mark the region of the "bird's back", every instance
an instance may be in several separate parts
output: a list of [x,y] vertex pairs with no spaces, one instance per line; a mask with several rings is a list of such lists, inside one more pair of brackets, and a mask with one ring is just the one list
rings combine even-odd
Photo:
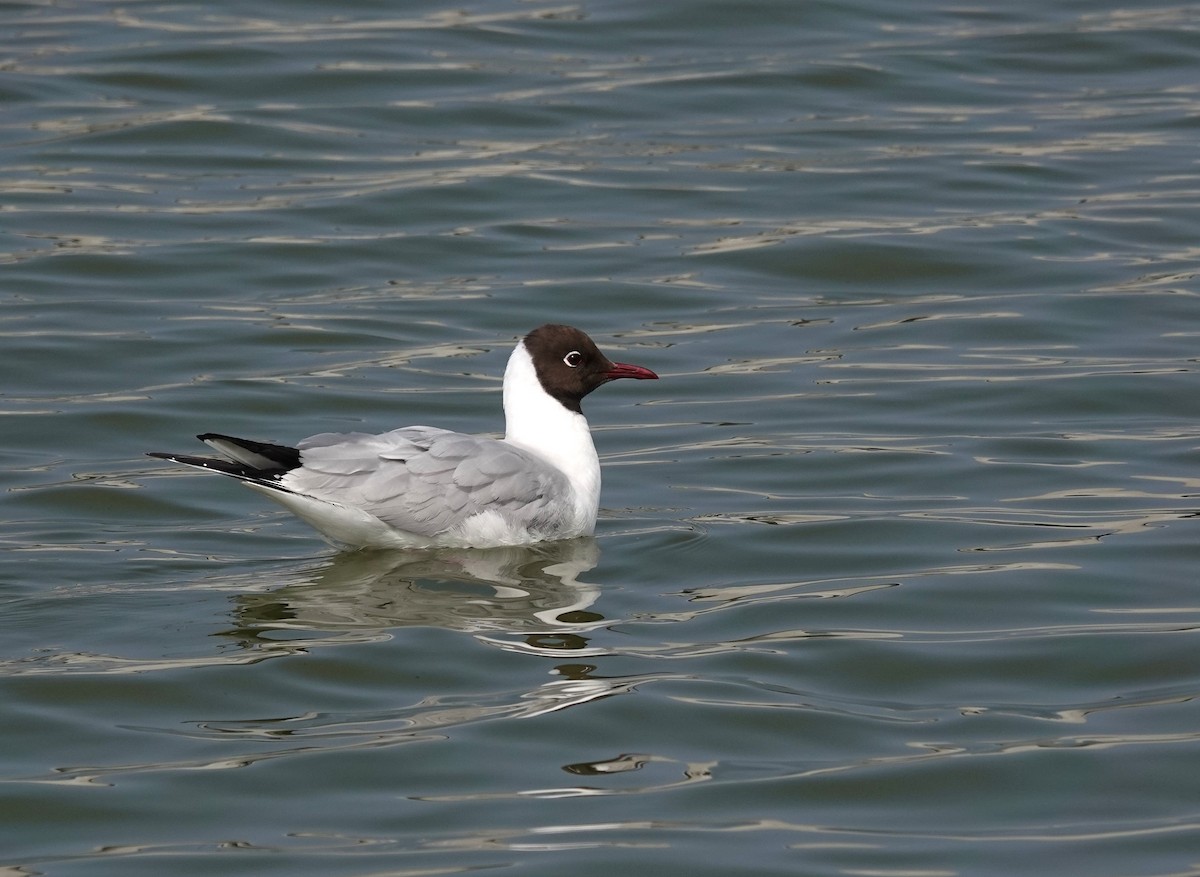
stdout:
[[302,465],[283,476],[278,483],[286,491],[336,505],[361,510],[402,534],[410,534],[423,544],[464,545],[481,543],[507,544],[570,537],[590,532],[595,522],[578,522],[570,484],[562,472],[533,452],[500,440],[416,425],[381,434],[320,434],[298,443]]

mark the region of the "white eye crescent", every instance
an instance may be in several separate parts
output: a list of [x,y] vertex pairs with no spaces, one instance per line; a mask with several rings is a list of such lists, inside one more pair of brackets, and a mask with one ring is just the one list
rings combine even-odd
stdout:
[[583,361],[584,357],[579,351],[572,351],[563,358],[563,362],[570,368],[577,368]]

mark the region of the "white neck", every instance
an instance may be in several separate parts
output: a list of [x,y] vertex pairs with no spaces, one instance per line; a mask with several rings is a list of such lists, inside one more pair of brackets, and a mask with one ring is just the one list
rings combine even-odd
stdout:
[[522,340],[515,348],[509,359],[504,377],[503,402],[506,421],[506,441],[537,454],[563,473],[572,485],[581,533],[591,533],[594,528],[600,494],[600,466],[586,418],[581,414],[570,411],[542,388],[531,357]]

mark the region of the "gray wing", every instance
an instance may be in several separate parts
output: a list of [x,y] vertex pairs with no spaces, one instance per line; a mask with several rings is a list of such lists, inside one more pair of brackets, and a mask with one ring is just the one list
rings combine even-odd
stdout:
[[487,509],[510,517],[514,523],[538,530],[551,530],[572,511],[566,507],[570,491],[565,476],[538,456],[499,440],[415,425],[378,435],[358,433],[316,435],[298,443],[302,465],[284,475],[280,484],[292,491],[365,510],[395,528],[422,536],[434,536]]

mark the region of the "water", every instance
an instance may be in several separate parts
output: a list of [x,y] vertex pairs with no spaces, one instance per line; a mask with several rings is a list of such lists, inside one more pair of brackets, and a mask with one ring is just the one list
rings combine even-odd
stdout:
[[[1016,2],[1001,9],[910,3],[335,4],[24,3],[0,11],[0,292],[2,455],[0,587],[0,870],[15,875],[411,875],[500,868],[523,874],[1200,874],[1196,652],[1197,266],[1200,13],[1194,6]],[[587,401],[606,475],[597,540],[495,552],[336,554],[294,518],[235,485],[141,457],[143,450],[198,451],[192,434],[212,430],[284,442],[320,432],[428,423],[477,432],[501,430],[498,378],[514,338],[546,319],[581,325],[612,355],[656,369],[663,381],[606,386]]]

